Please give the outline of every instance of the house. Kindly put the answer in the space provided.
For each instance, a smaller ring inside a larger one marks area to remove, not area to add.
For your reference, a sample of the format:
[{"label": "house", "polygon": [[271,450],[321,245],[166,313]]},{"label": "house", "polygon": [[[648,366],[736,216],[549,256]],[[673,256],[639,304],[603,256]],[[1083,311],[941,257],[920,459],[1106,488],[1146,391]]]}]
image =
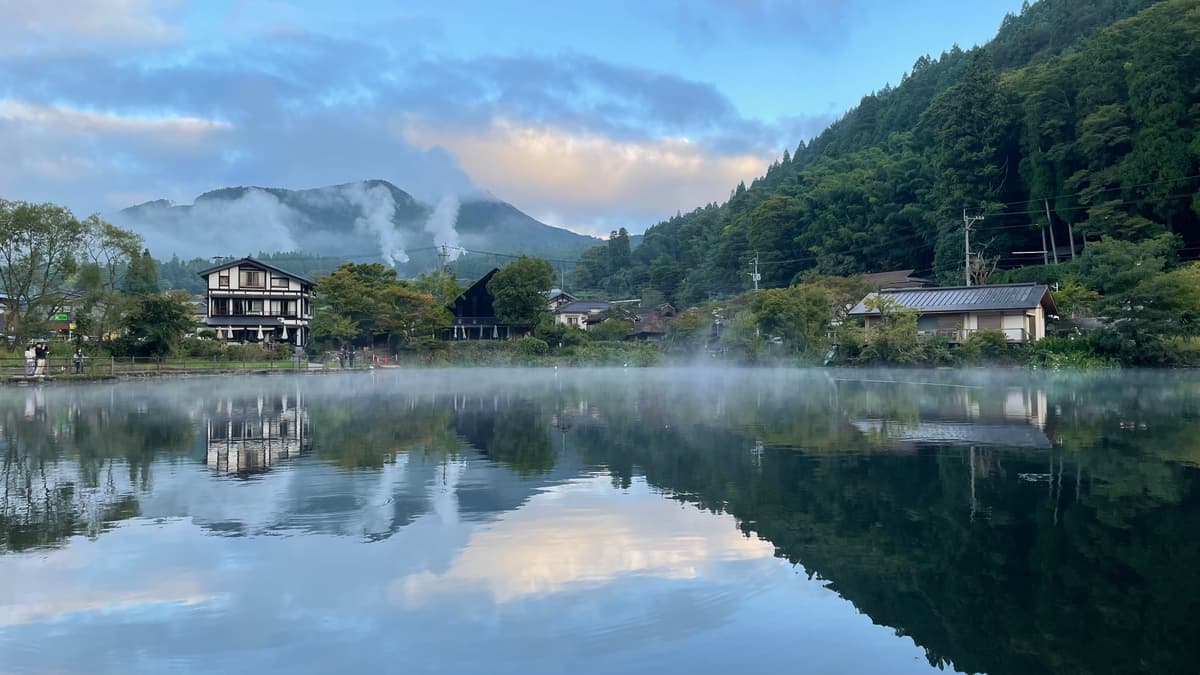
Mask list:
[{"label": "house", "polygon": [[880,313],[874,303],[881,296],[899,308],[917,310],[919,334],[945,336],[953,342],[961,342],[974,333],[981,331],[1001,331],[1009,342],[1026,342],[1040,340],[1046,336],[1046,318],[1058,314],[1047,285],[1027,283],[982,286],[902,289],[886,289],[871,293],[851,309],[849,316],[863,318],[868,327],[879,320]]},{"label": "house", "polygon": [[520,337],[528,333],[531,327],[508,324],[502,321],[496,315],[493,304],[493,297],[487,287],[488,283],[500,269],[494,268],[458,296],[453,303],[447,306],[454,318],[451,327],[440,330],[439,337],[446,340],[505,339]]},{"label": "house", "polygon": [[578,299],[571,294],[561,289],[555,288],[546,293],[548,301],[547,309],[553,312],[563,305],[576,301]]},{"label": "house", "polygon": [[308,330],[312,317],[312,295],[314,284],[312,280],[250,257],[227,261],[198,273],[205,279],[207,309],[204,324],[216,330],[218,339],[230,342],[252,342],[305,344],[308,338]]},{"label": "house", "polygon": [[626,336],[626,340],[648,340],[661,339],[667,332],[670,323],[676,315],[676,310],[672,305],[664,303],[651,310],[641,312],[635,316],[633,328]]},{"label": "house", "polygon": [[612,307],[612,303],[605,301],[578,300],[563,304],[554,310],[555,324],[573,326],[586,330],[589,323],[595,323],[601,319],[601,314]]},{"label": "house", "polygon": [[875,273],[864,274],[863,279],[872,290],[930,287],[934,285],[932,281],[919,277],[913,276],[915,270],[909,269]]}]

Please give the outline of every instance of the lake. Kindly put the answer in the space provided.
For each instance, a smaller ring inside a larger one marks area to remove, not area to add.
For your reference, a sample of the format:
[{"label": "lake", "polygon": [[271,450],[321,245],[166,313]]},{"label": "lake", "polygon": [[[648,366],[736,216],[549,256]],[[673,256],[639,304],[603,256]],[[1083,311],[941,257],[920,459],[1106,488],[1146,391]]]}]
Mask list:
[{"label": "lake", "polygon": [[1190,373],[1119,372],[1078,375],[1016,371],[607,369],[603,370],[384,370],[328,376],[261,376],[0,389],[0,437],[4,454],[0,518],[0,672],[123,673],[397,672],[416,673],[928,673],[1185,673],[1200,663],[1200,376]]}]

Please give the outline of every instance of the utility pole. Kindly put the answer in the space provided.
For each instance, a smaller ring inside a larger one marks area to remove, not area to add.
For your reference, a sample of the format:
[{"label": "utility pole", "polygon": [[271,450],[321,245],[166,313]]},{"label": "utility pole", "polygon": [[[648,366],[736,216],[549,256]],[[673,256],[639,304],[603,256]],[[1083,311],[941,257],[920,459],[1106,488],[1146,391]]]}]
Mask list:
[{"label": "utility pole", "polygon": [[1050,231],[1050,236],[1051,248],[1053,252],[1053,258],[1055,265],[1059,264],[1059,260],[1052,224],[1050,211],[1048,203],[1048,199],[1044,199],[1047,221],[1047,226]]},{"label": "utility pole", "polygon": [[1069,219],[1067,222],[1069,240],[1071,251],[1071,258],[1073,261],[1076,257],[1076,253],[1073,235],[1073,229]]},{"label": "utility pole", "polygon": [[1042,242],[1043,250],[1042,248],[1043,259],[1044,265],[1049,265],[1048,252],[1046,244],[1046,228],[1041,228],[1041,234]]},{"label": "utility pole", "polygon": [[965,282],[966,286],[971,286],[971,262],[970,239],[970,233],[972,224],[983,219],[983,216],[969,216],[966,209],[963,210],[964,230],[964,249],[965,253],[964,268]]},{"label": "utility pole", "polygon": [[448,272],[448,261],[449,255],[447,247],[444,243],[438,252],[438,256],[441,262],[441,268],[443,273]]},{"label": "utility pole", "polygon": [[752,279],[754,286],[754,291],[759,291],[759,281],[761,280],[761,276],[758,271],[759,259],[757,251],[752,262],[753,267],[753,271],[747,273]]}]

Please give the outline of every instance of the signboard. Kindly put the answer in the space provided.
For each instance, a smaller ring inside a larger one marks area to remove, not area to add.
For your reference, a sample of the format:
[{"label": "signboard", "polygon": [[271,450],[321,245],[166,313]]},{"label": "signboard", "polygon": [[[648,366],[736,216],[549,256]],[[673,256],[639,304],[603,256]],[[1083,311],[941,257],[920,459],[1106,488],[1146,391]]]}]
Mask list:
[{"label": "signboard", "polygon": [[55,313],[52,318],[53,321],[66,322],[70,320],[70,316],[69,313]]}]

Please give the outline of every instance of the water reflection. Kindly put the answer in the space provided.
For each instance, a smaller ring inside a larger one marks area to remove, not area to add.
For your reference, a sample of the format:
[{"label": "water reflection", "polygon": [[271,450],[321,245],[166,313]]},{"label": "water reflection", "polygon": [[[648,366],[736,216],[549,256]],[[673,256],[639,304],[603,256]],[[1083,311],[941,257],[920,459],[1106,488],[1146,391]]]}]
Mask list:
[{"label": "water reflection", "polygon": [[[0,440],[4,445],[0,577],[23,582],[0,586],[0,651],[17,671],[295,670],[368,669],[401,657],[416,670],[536,672],[687,669],[699,672],[777,668],[801,658],[821,671],[919,671],[940,667],[989,673],[1189,671],[1200,649],[1191,638],[1200,550],[1191,535],[1200,521],[1196,422],[1200,417],[1200,379],[1187,374],[1065,377],[1022,373],[685,371],[642,370],[557,374],[545,371],[423,373],[249,380],[107,387],[52,387],[0,390]],[[273,628],[223,643],[227,625]],[[334,629],[339,646],[318,653],[309,644]],[[470,651],[452,641],[465,630],[477,636]],[[188,643],[179,632],[207,637]]]},{"label": "water reflection", "polygon": [[267,471],[281,461],[297,458],[312,447],[308,431],[309,417],[299,390],[290,397],[286,394],[249,398],[216,400],[216,408],[206,420],[207,454],[207,465],[220,473],[248,474]]},{"label": "water reflection", "polygon": [[1045,432],[1049,421],[1047,395],[1043,388],[1027,386],[983,385],[885,380],[842,380],[837,381],[840,397],[850,399],[857,413],[852,425],[873,441],[902,448],[923,445],[989,446],[1046,449],[1052,444]]}]

